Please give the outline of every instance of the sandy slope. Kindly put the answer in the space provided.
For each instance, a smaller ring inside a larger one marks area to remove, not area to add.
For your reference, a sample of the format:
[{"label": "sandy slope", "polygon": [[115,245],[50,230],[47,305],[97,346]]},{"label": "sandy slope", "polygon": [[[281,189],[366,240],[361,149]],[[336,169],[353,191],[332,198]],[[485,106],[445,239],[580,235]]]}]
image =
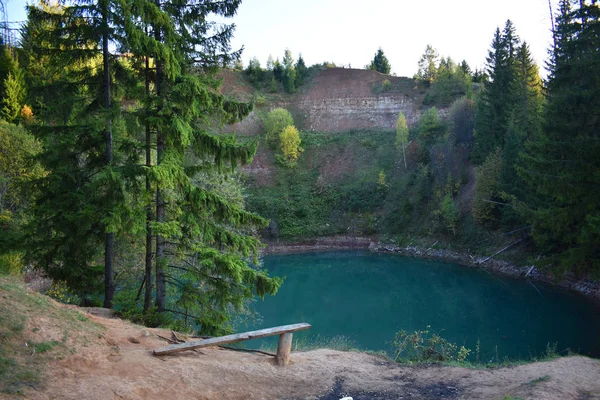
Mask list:
[{"label": "sandy slope", "polygon": [[[116,319],[110,319],[89,315],[90,320],[106,326],[104,335],[89,338],[89,344],[76,349],[75,354],[50,364],[43,388],[39,390],[30,389],[24,394],[27,399],[312,399],[339,399],[348,395],[355,399],[501,399],[508,395],[530,399],[600,399],[600,361],[582,357],[563,358],[548,362],[491,370],[475,370],[445,367],[404,367],[377,356],[353,352],[342,352],[324,349],[313,351],[292,353],[292,364],[286,367],[277,367],[271,357],[211,348],[158,358],[151,355],[151,350],[167,344],[155,335],[171,336],[170,332],[156,329],[147,329]],[[530,382],[545,375],[550,377],[539,383]]]}]

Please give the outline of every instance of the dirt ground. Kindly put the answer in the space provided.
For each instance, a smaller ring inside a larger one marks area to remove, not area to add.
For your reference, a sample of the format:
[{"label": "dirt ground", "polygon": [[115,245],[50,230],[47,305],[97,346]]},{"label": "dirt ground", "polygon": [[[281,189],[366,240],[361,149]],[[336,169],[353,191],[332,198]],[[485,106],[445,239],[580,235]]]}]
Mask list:
[{"label": "dirt ground", "polygon": [[[174,399],[290,399],[337,400],[347,396],[356,400],[379,399],[503,399],[507,396],[526,399],[600,399],[600,361],[582,357],[571,357],[507,368],[480,370],[451,367],[410,367],[398,365],[380,356],[354,352],[343,352],[326,349],[304,352],[292,352],[292,363],[285,367],[277,366],[272,357],[258,354],[237,352],[215,348],[208,348],[160,357],[153,356],[151,350],[169,344],[156,335],[171,337],[171,331],[143,328],[117,319],[105,318],[98,315],[86,314],[89,319],[106,327],[105,332],[76,342],[87,344],[72,350],[74,354],[50,364],[41,389],[27,389],[24,397],[28,399],[155,399],[159,400]],[[32,321],[39,325],[42,321]]]}]

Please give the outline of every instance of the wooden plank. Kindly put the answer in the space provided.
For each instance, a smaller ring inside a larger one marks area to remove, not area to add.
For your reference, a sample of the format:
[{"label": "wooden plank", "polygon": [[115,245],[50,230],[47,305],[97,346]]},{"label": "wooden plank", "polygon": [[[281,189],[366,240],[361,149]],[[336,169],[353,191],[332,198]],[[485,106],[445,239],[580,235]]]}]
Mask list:
[{"label": "wooden plank", "polygon": [[308,329],[312,326],[307,323],[299,323],[254,331],[218,337],[185,343],[170,345],[153,351],[154,355],[164,355],[203,347],[235,343],[246,340],[284,334]]},{"label": "wooden plank", "polygon": [[291,350],[292,341],[293,337],[293,333],[287,332],[280,335],[278,344],[278,348],[277,352],[276,359],[278,365],[283,366],[287,365],[289,362]]}]

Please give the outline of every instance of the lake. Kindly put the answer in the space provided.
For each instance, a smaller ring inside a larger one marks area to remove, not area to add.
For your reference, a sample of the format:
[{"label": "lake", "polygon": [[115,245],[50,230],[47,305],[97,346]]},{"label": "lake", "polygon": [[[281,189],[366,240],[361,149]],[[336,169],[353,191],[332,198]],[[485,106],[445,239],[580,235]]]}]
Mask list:
[{"label": "lake", "polygon": [[[583,296],[539,283],[499,276],[481,270],[444,262],[404,257],[396,255],[366,252],[337,252],[284,255],[268,255],[263,258],[264,266],[272,275],[285,277],[284,283],[276,296],[257,301],[252,307],[263,317],[249,326],[237,326],[238,330],[256,329],[306,321],[313,325],[309,331],[295,333],[295,340],[324,342],[339,335],[347,337],[359,349],[392,352],[391,344],[397,331],[431,330],[449,341],[474,350],[479,340],[481,360],[528,359],[543,354],[549,344],[555,344],[562,355],[568,348],[581,354],[600,357],[600,306]],[[249,348],[264,345],[265,339],[250,342]]]}]

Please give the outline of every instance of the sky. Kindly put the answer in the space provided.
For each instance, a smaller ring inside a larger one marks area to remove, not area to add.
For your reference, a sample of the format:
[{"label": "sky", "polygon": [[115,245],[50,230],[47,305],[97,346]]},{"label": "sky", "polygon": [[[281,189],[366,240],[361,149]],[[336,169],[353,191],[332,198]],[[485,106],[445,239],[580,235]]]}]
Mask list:
[{"label": "sky", "polygon": [[[226,21],[236,23],[236,32],[231,44],[233,49],[244,47],[242,59],[246,67],[250,58],[257,57],[263,68],[269,55],[282,59],[285,49],[289,47],[296,60],[301,52],[307,65],[329,61],[339,65],[361,68],[370,63],[379,47],[383,49],[392,67],[391,72],[399,76],[413,76],[417,71],[418,61],[429,43],[443,56],[449,56],[458,62],[466,60],[473,69],[483,67],[496,27],[503,28],[507,19],[511,19],[516,27],[518,35],[529,44],[533,56],[544,74],[543,70],[551,40],[551,27],[548,0],[431,0],[427,1],[407,0],[243,0],[235,17]],[[21,21],[25,19],[25,0],[8,0],[7,12],[9,21]],[[552,0],[553,10],[557,11],[557,0]]]}]

